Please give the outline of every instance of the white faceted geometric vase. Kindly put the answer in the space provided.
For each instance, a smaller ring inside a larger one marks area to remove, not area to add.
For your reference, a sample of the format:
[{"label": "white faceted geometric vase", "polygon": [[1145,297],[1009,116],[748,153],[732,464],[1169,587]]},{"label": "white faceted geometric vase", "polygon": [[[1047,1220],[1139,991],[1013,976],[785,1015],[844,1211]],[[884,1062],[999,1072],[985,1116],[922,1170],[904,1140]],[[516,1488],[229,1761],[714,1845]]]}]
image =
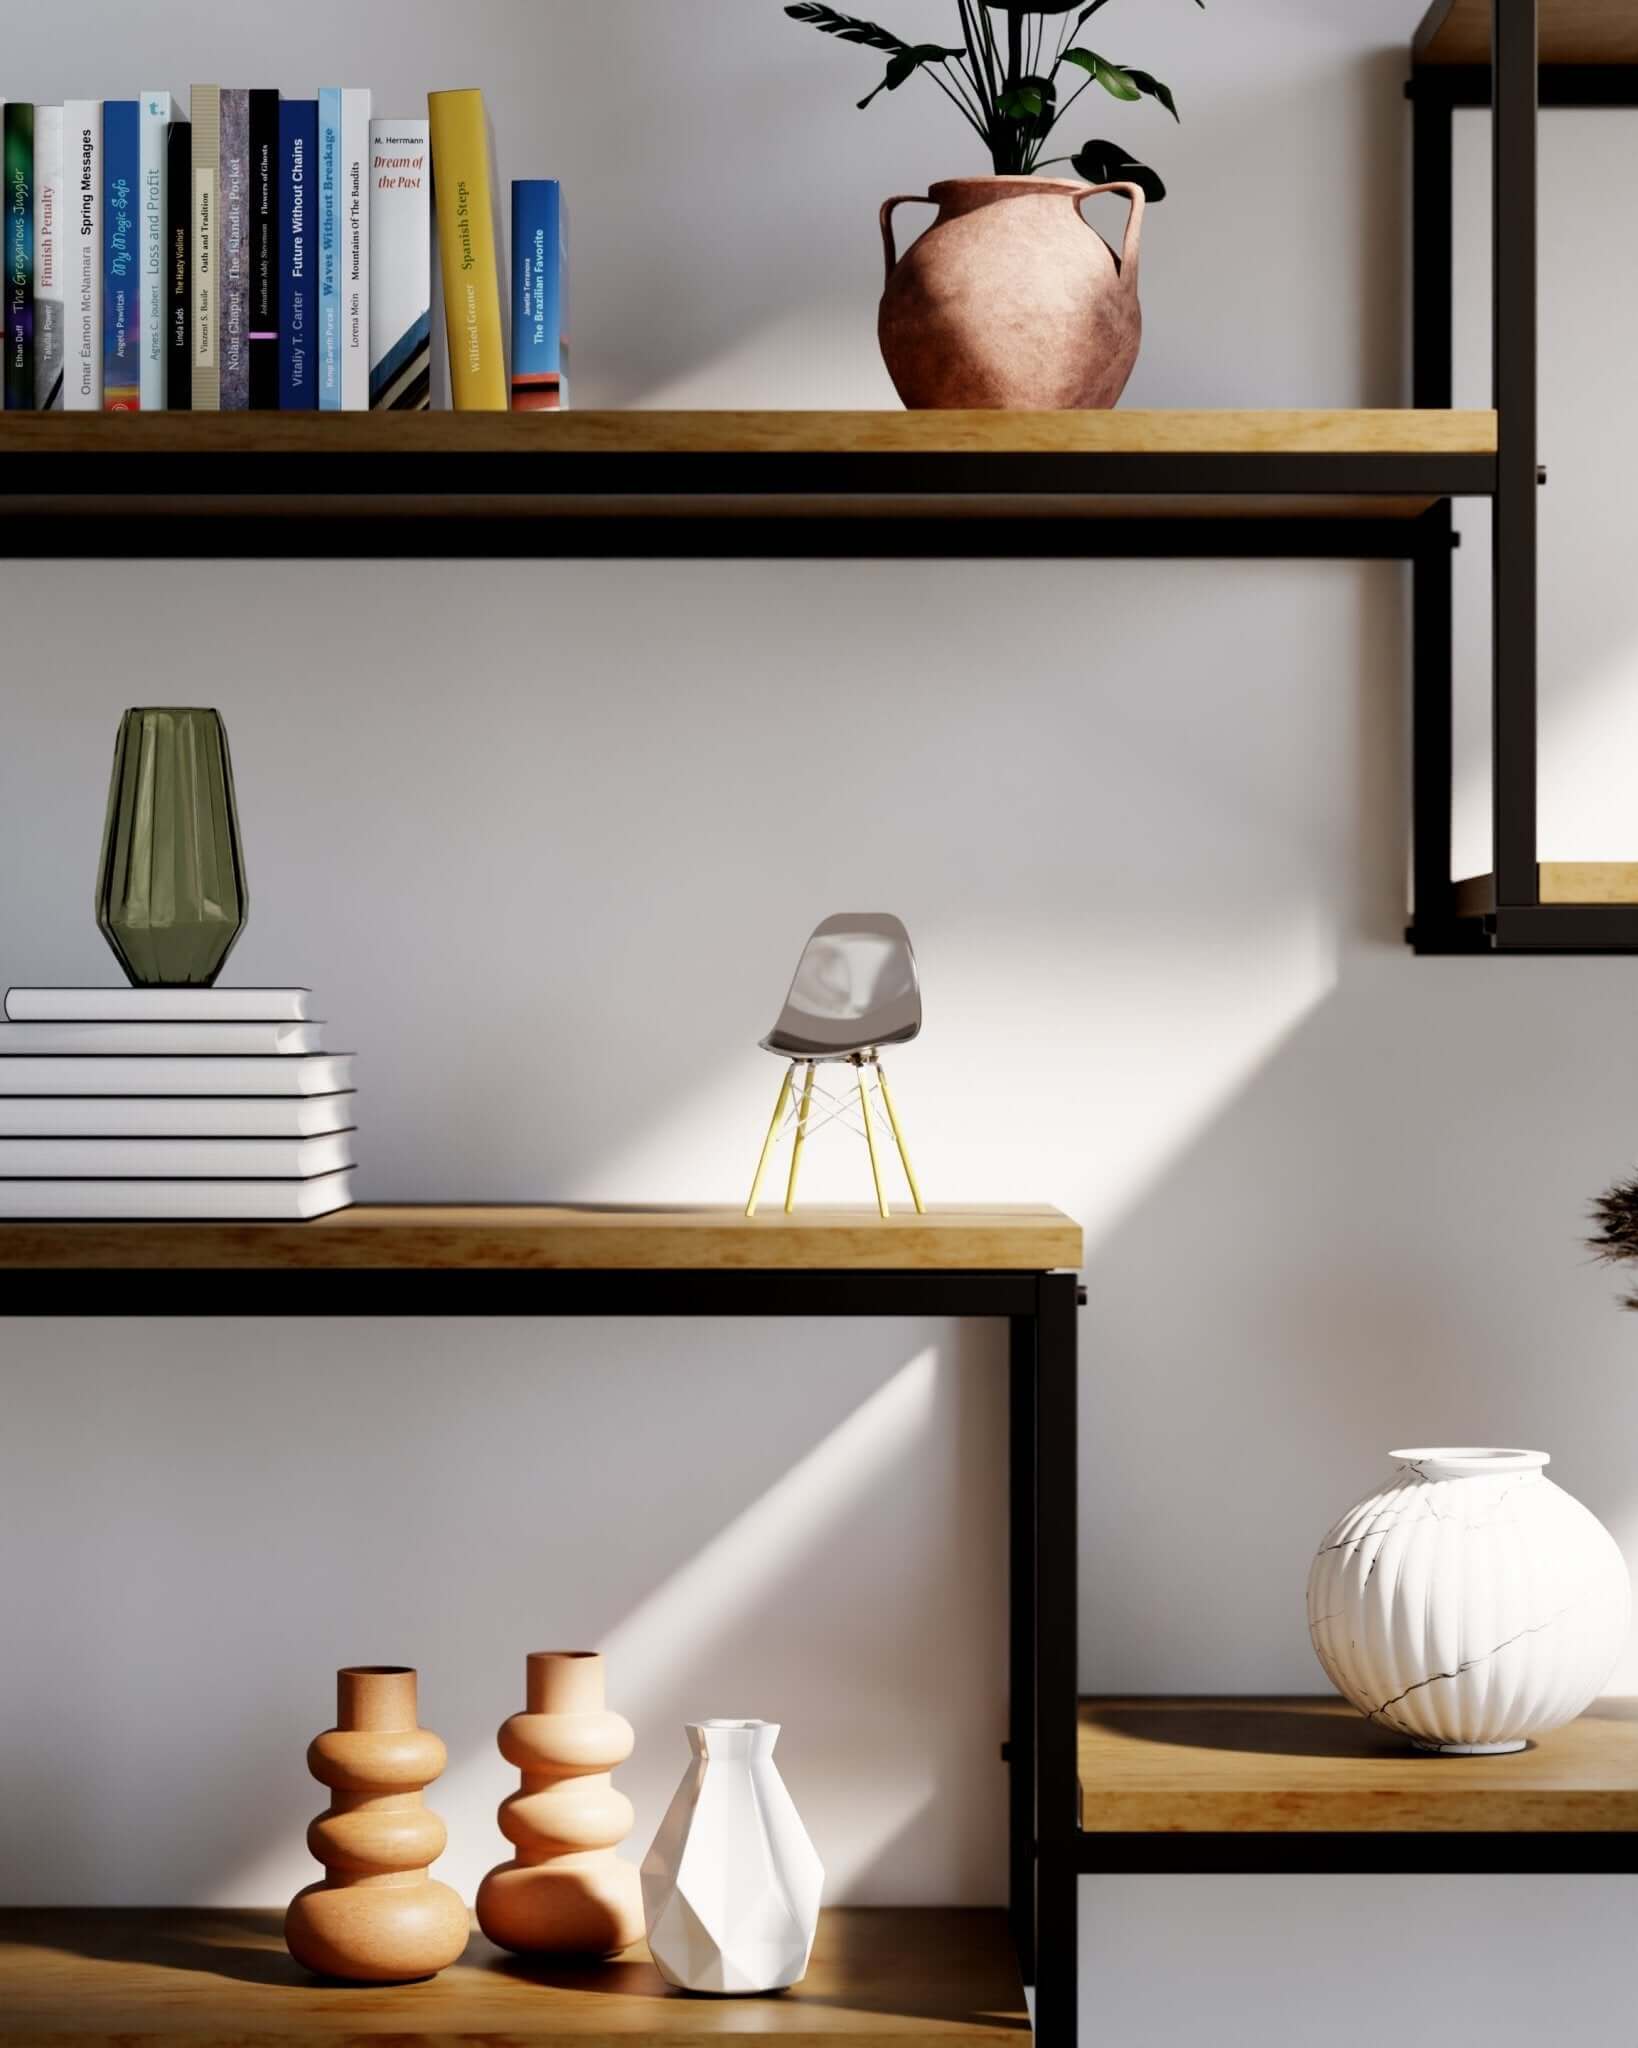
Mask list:
[{"label": "white faceted geometric vase", "polygon": [[683,1991],[721,1995],[751,1995],[784,1989],[801,1981],[807,1969],[817,1927],[824,1872],[772,1758],[780,1727],[760,1721],[710,1720],[687,1728],[693,1758],[641,1869],[648,1939],[653,1961],[667,1982]]},{"label": "white faceted geometric vase", "polygon": [[1308,1625],[1318,1660],[1339,1691],[1367,1718],[1424,1749],[1453,1754],[1505,1754],[1577,1717],[1600,1695],[1627,1641],[1631,1617],[1631,1585],[1622,1552],[1592,1513],[1545,1477],[1548,1455],[1527,1450],[1466,1448],[1394,1451],[1402,1469],[1391,1485],[1360,1500],[1328,1533],[1311,1568],[1308,1585]]}]

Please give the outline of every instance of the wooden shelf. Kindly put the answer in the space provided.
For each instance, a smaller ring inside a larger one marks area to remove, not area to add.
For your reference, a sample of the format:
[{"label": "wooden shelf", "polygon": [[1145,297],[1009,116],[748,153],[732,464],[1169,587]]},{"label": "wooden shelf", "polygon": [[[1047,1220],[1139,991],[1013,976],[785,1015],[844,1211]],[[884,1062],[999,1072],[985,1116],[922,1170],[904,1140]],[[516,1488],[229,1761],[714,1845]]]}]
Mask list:
[{"label": "wooden shelf", "polygon": [[611,1209],[572,1207],[357,1207],[317,1221],[295,1224],[154,1223],[0,1223],[0,1269],[281,1271],[285,1270],[688,1272],[1041,1272],[1079,1268],[1084,1247],[1080,1227],[1051,1207],[933,1207],[924,1218],[908,1212],[883,1221],[874,1209],[799,1209],[789,1218],[775,1208],[749,1221],[738,1208]]},{"label": "wooden shelf", "polygon": [[[1543,905],[1638,905],[1638,863],[1592,862],[1542,862],[1538,868],[1539,901]],[[1469,918],[1488,914],[1496,908],[1495,877],[1487,874],[1456,883],[1456,915]]]},{"label": "wooden shelf", "polygon": [[411,457],[513,455],[539,461],[568,455],[698,457],[729,455],[1496,455],[1498,430],[1491,412],[1114,412],[421,412],[417,414],[282,412],[131,414],[8,413],[0,423],[0,454],[153,458],[164,455]]},{"label": "wooden shelf", "polygon": [[610,1964],[573,1968],[517,1962],[475,1934],[462,1962],[425,1984],[385,1988],[327,1986],[305,1975],[284,1952],[277,1912],[0,1912],[0,2042],[74,2042],[85,2048],[270,2048],[287,2043],[461,2043],[463,2048],[516,2048],[536,2042],[588,2048],[650,2040],[695,2048],[720,2040],[777,2040],[787,2048],[949,2043],[954,2048],[1021,2041],[1029,2026],[1002,1914],[976,1911],[840,1910],[824,1914],[808,1979],[790,1992],[764,1999],[699,1999],[670,1993],[641,1949]]},{"label": "wooden shelf", "polygon": [[1279,1834],[1602,1833],[1638,1829],[1638,1701],[1607,1700],[1522,1753],[1499,1757],[1446,1757],[1425,1754],[1368,1722],[1339,1698],[1313,1699],[1088,1699],[1080,1704],[1081,1827],[1086,1834],[1240,1833]]},{"label": "wooden shelf", "polygon": [[462,458],[498,454],[542,462],[562,457],[1023,456],[1107,455],[1424,456],[1494,455],[1496,447],[1495,413],[1482,411],[1346,410],[1117,410],[1046,413],[1003,412],[605,411],[534,414],[477,413],[365,414],[280,413],[96,415],[14,413],[0,418],[0,453],[131,459],[187,455],[239,460],[333,454],[355,457]]},{"label": "wooden shelf", "polygon": [[[1629,0],[1541,0],[1539,15],[1539,59],[1543,65],[1638,65],[1638,11]],[[1491,57],[1491,0],[1435,0],[1413,42],[1417,61],[1424,64],[1488,65]]]},{"label": "wooden shelf", "polygon": [[[290,548],[311,547],[314,524],[349,524],[353,551],[405,552],[428,521],[455,534],[503,524],[522,547],[657,553],[685,545],[679,534],[637,537],[593,522],[710,527],[721,550],[781,545],[775,521],[1030,521],[1032,546],[1046,526],[1106,515],[1200,517],[1232,512],[1407,519],[1443,496],[1487,495],[1494,489],[1497,437],[1494,413],[1446,411],[1131,411],[1034,414],[990,412],[593,412],[560,414],[7,416],[0,420],[0,544],[40,554],[74,544],[158,553],[183,546],[175,521],[194,525],[189,548],[234,547],[233,523],[291,521]],[[140,499],[141,520],[121,516]]]}]

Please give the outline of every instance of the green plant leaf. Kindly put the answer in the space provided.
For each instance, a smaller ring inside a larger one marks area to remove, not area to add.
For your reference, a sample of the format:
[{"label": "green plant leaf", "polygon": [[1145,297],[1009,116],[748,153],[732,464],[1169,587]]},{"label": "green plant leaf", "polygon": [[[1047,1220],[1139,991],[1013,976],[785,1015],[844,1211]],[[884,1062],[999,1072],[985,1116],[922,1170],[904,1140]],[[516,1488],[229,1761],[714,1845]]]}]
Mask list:
[{"label": "green plant leaf", "polygon": [[926,44],[902,49],[890,59],[883,82],[857,104],[863,111],[883,92],[896,91],[925,65],[936,64],[965,55],[965,50]]},{"label": "green plant leaf", "polygon": [[1121,67],[1112,63],[1094,51],[1078,47],[1065,52],[1062,61],[1074,64],[1086,71],[1113,97],[1126,102],[1136,102],[1141,96],[1139,88]]},{"label": "green plant leaf", "polygon": [[1122,65],[1117,67],[1141,93],[1151,95],[1171,114],[1175,122],[1181,120],[1171,89],[1148,72],[1133,66]]},{"label": "green plant leaf", "polygon": [[1021,79],[1004,93],[998,103],[998,110],[1008,117],[1024,121],[1039,121],[1043,116],[1050,115],[1056,104],[1057,88],[1051,79],[1041,76],[1031,76]]},{"label": "green plant leaf", "polygon": [[1124,182],[1137,184],[1151,203],[1158,203],[1166,197],[1166,186],[1155,172],[1132,158],[1119,145],[1107,140],[1092,140],[1070,160],[1086,183],[1097,185]]},{"label": "green plant leaf", "polygon": [[845,41],[888,52],[902,52],[910,47],[904,41],[876,24],[843,14],[826,5],[811,4],[811,0],[799,0],[799,4],[786,5],[785,12],[789,17]]}]

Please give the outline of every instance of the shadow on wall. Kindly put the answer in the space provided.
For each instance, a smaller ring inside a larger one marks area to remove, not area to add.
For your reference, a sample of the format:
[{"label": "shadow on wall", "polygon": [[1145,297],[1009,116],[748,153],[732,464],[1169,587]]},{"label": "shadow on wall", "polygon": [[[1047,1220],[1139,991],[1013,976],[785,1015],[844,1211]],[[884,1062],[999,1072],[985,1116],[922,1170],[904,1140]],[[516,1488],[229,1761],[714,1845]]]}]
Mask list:
[{"label": "shadow on wall", "polygon": [[[1555,963],[1550,1000],[1513,1000],[1499,1029],[1488,960],[1452,970],[1367,952],[1352,954],[1334,994],[1306,1018],[1156,1188],[1091,1249],[1083,1341],[1090,1356],[1119,1366],[1087,1377],[1083,1463],[1084,1679],[1097,1692],[1313,1691],[1320,1680],[1306,1637],[1303,1586],[1313,1547],[1336,1514],[1388,1469],[1387,1450],[1402,1441],[1516,1443],[1550,1451],[1562,1482],[1630,1540],[1635,1501],[1629,1452],[1638,1421],[1632,1330],[1583,1247],[1585,1205],[1623,1150],[1602,1101],[1573,1082],[1604,1062],[1615,963]],[[1101,1444],[1145,1441],[1157,1406],[1189,1420],[1164,1446],[1165,1488],[1143,1487],[1100,1455]],[[1638,1687],[1638,1664],[1628,1657],[1612,1689]],[[1155,1586],[1166,1588],[1167,1628],[1154,1628]]]},{"label": "shadow on wall", "polygon": [[[638,1726],[639,1750],[619,1776],[639,1811],[628,1853],[644,1850],[687,1760],[682,1723],[712,1712],[752,1713],[787,1724],[780,1763],[843,1899],[913,1903],[937,1870],[955,1899],[990,1899],[1001,1864],[1004,1771],[975,1786],[972,1758],[995,1753],[1004,1728],[1004,1504],[996,1444],[1005,1432],[1004,1347],[991,1328],[843,1324],[825,1368],[792,1353],[787,1325],[747,1323],[743,1345],[701,1325],[666,1326],[666,1358],[645,1357],[623,1325],[486,1325],[481,1346],[461,1326],[384,1324],[357,1332],[338,1374],[325,1325],[270,1327],[252,1385],[220,1355],[220,1332],[196,1325],[11,1325],[29,1357],[0,1455],[8,1511],[54,1559],[54,1582],[9,1583],[0,1597],[4,1639],[30,1648],[0,1671],[0,1771],[12,1808],[0,1855],[0,1898],[266,1905],[314,1876],[301,1836],[324,1796],[302,1767],[307,1740],[332,1718],[336,1666],[390,1655],[421,1666],[423,1720],[449,1742],[451,1768],[428,1796],[452,1827],[439,1874],[467,1895],[506,1852],[493,1811],[517,1781],[494,1747],[494,1728],[522,1703],[524,1652],[555,1643],[610,1646],[612,1703]],[[29,1445],[76,1445],[74,1497]],[[697,1561],[655,1582],[677,1556]]]}]

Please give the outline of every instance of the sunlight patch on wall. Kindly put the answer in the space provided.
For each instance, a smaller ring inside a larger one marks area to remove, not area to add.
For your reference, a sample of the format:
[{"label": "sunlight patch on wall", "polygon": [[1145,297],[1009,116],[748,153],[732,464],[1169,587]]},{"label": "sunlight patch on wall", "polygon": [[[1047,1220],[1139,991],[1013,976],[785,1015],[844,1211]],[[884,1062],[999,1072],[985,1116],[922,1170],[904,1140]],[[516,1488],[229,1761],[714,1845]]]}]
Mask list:
[{"label": "sunlight patch on wall", "polygon": [[[1026,917],[1002,931],[928,922],[912,930],[922,967],[927,1014],[923,1038],[886,1056],[895,1099],[925,1197],[930,1203],[1050,1201],[1072,1212],[1087,1230],[1089,1251],[1155,1186],[1338,984],[1339,952],[1334,909],[1326,904],[1250,904],[1209,929],[1168,920],[1163,930],[1108,916],[1043,930]],[[782,1062],[736,1048],[716,1074],[679,1093],[637,1138],[598,1166],[598,1186],[573,1190],[578,1199],[639,1186],[661,1201],[744,1201],[779,1087]],[[799,1202],[870,1205],[873,1189],[863,1140],[833,1125],[805,1147]],[[783,1147],[770,1167],[763,1201],[775,1211],[783,1202],[790,1151]],[[889,1143],[883,1157],[890,1203],[906,1209],[910,1201]],[[834,1089],[850,1086],[845,1067],[825,1074]]]},{"label": "sunlight patch on wall", "polygon": [[[813,1682],[802,1608],[869,1506],[898,1486],[936,1428],[939,1359],[931,1348],[921,1350],[767,1491],[668,1576],[596,1645],[609,1658],[609,1704],[636,1726],[639,1747],[615,1779],[637,1806],[637,1825],[619,1853],[640,1861],[687,1760],[682,1730],[689,1720],[718,1714],[775,1718],[789,1702],[809,1696]],[[789,1736],[804,1772],[786,1770],[827,1868],[827,1894],[835,1900],[864,1878],[939,1795],[940,1745],[931,1741],[919,1749],[926,1769],[907,1768],[904,1749],[875,1765],[869,1737],[845,1744],[813,1727],[792,1726]],[[428,1790],[426,1803],[447,1820],[452,1838],[434,1873],[471,1899],[483,1874],[510,1853],[494,1824],[495,1807],[518,1783],[490,1741],[457,1758]],[[292,1807],[289,1821],[255,1858],[213,1887],[206,1903],[220,1906],[280,1900],[321,1875],[302,1847],[306,1821],[325,1803],[322,1788],[312,1784],[309,1808]],[[878,1697],[880,1657],[870,1644],[871,1616],[861,1612],[859,1670],[849,1675],[856,1728],[899,1712],[902,1703]],[[754,1404],[714,1425],[754,1428]],[[523,1703],[496,1700],[495,1724]],[[860,1562],[854,1554],[840,1565],[856,1584]],[[880,1569],[891,1573],[902,1560],[883,1558]],[[822,1787],[822,1796],[803,1801],[803,1790]]]}]

